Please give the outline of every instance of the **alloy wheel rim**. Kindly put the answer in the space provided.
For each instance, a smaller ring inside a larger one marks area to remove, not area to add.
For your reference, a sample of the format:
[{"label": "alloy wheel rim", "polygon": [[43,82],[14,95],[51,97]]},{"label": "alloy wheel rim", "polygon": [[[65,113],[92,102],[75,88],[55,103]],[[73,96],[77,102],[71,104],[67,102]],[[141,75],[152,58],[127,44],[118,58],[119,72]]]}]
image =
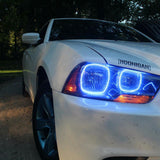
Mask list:
[{"label": "alloy wheel rim", "polygon": [[42,95],[38,103],[36,115],[35,124],[35,128],[37,135],[39,143],[42,149],[48,157],[56,158],[58,154],[57,149],[56,139],[55,128],[55,124],[53,108],[52,95],[53,94],[47,93],[46,93]]}]

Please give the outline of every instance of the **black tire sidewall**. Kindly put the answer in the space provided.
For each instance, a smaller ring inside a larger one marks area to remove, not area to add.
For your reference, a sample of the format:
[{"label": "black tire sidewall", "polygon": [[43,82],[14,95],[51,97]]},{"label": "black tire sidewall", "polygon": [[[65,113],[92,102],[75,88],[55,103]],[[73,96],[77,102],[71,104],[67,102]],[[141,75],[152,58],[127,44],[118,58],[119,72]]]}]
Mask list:
[{"label": "black tire sidewall", "polygon": [[29,95],[25,88],[24,78],[22,76],[22,95],[25,97],[29,97]]}]

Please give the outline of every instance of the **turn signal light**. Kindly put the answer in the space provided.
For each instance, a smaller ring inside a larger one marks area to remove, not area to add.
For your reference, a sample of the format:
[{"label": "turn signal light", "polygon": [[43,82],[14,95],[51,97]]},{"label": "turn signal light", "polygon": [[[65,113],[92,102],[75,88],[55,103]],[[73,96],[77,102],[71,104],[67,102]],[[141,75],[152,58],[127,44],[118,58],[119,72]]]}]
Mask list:
[{"label": "turn signal light", "polygon": [[113,100],[116,102],[127,103],[133,103],[142,104],[147,103],[153,99],[155,97],[153,96],[149,96],[135,95],[121,95],[117,98]]},{"label": "turn signal light", "polygon": [[76,92],[77,90],[77,88],[75,84],[71,83],[69,84],[65,87],[65,89],[66,91],[71,92]]},{"label": "turn signal light", "polygon": [[77,78],[79,74],[80,67],[79,66],[73,71],[72,72],[72,73],[70,77],[69,76],[69,80],[66,84],[64,88],[64,93],[76,93],[77,91]]}]

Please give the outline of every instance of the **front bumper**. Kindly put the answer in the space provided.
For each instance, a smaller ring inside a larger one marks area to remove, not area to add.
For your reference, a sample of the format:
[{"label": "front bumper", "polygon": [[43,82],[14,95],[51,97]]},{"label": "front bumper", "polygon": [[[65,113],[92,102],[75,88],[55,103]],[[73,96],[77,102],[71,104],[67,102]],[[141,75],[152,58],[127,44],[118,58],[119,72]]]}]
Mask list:
[{"label": "front bumper", "polygon": [[97,100],[82,98],[68,95],[53,91],[53,95],[55,111],[56,130],[59,155],[61,160],[101,160],[108,157],[124,156],[145,157],[156,157],[160,156],[160,92],[156,97],[151,103],[145,104],[132,104],[120,103]]}]

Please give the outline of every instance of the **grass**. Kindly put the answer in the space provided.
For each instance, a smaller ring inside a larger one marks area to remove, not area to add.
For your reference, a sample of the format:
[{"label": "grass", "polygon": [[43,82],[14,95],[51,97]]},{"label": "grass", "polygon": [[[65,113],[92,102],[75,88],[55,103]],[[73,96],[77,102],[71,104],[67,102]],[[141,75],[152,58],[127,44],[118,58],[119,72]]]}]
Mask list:
[{"label": "grass", "polygon": [[2,83],[9,80],[13,79],[18,76],[21,76],[22,74],[22,69],[21,60],[3,60],[5,61],[0,60],[0,83]]},{"label": "grass", "polygon": [[22,70],[0,70],[0,74],[7,74],[18,73],[22,73]]}]

